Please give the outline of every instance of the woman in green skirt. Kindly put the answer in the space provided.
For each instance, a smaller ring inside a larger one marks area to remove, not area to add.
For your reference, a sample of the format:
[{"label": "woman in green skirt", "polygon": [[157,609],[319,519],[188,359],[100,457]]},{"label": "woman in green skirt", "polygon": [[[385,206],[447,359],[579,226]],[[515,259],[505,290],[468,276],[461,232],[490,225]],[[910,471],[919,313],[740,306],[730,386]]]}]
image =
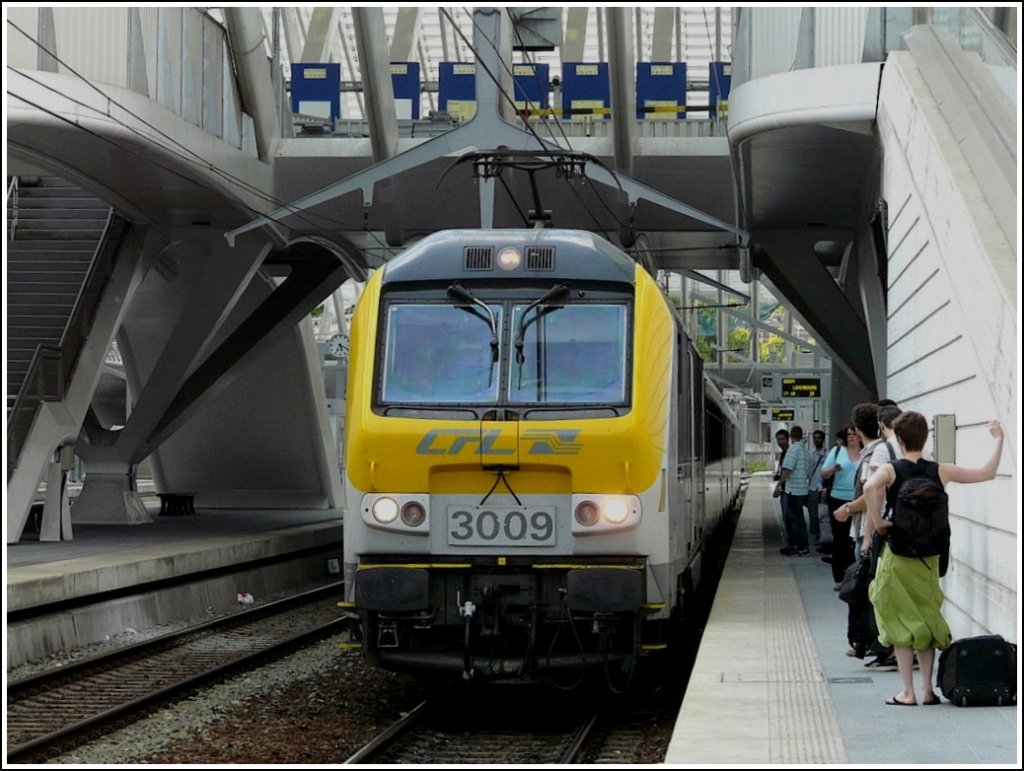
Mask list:
[{"label": "woman in green skirt", "polygon": [[[933,690],[932,675],[935,648],[944,649],[951,643],[951,632],[940,611],[944,596],[939,585],[940,556],[899,556],[886,544],[881,554],[874,579],[869,588],[869,598],[873,604],[881,644],[893,646],[902,682],[902,690],[885,703],[892,705],[912,706],[918,704],[913,685],[913,660],[916,652],[921,672],[924,705],[938,704],[940,700]],[[883,492],[892,512],[901,485],[909,473],[936,479],[944,488],[949,482],[968,483],[987,481],[995,477],[1002,451],[1003,433],[998,421],[991,421],[988,427],[997,444],[988,462],[980,468],[969,468],[947,463],[938,464],[922,459],[922,450],[928,434],[928,421],[918,412],[904,412],[894,422],[893,429],[905,456],[915,466],[887,464],[879,468],[865,484],[864,490],[868,511],[877,531],[884,533],[892,524],[880,515]]]}]

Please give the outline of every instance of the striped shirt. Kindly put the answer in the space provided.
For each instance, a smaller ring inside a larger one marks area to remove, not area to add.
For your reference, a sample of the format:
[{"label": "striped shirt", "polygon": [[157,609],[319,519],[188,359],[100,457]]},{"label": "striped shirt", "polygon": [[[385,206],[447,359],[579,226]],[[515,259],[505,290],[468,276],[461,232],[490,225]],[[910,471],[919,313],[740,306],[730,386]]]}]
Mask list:
[{"label": "striped shirt", "polygon": [[809,454],[805,446],[799,443],[792,443],[789,448],[783,461],[782,467],[790,471],[785,484],[785,490],[789,495],[803,496],[808,494],[810,469]]}]

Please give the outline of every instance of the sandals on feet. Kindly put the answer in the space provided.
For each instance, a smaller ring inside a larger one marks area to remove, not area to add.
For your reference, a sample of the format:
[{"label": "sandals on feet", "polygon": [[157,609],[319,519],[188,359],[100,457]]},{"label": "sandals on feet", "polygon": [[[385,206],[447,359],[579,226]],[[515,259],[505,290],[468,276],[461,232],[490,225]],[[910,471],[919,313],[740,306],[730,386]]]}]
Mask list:
[{"label": "sandals on feet", "polygon": [[884,702],[887,705],[912,706],[917,706],[917,702],[905,702],[900,700],[895,696],[894,696]]}]

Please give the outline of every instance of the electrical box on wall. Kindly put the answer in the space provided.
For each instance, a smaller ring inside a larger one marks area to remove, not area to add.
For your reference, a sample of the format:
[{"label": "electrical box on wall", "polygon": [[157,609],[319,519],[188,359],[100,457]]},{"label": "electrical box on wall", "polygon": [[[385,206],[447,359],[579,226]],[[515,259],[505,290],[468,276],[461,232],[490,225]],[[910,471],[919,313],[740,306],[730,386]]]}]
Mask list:
[{"label": "electrical box on wall", "polygon": [[956,424],[955,415],[936,415],[934,419],[933,436],[933,456],[935,461],[939,463],[956,463]]}]

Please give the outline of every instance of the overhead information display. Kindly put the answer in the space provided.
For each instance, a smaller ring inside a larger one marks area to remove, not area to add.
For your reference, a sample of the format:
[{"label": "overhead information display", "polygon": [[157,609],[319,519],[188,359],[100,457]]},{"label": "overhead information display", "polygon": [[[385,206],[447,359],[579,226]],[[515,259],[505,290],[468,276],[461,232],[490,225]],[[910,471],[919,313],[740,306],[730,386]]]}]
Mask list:
[{"label": "overhead information display", "polygon": [[795,397],[816,398],[821,396],[821,378],[781,378],[781,396],[784,398]]}]

